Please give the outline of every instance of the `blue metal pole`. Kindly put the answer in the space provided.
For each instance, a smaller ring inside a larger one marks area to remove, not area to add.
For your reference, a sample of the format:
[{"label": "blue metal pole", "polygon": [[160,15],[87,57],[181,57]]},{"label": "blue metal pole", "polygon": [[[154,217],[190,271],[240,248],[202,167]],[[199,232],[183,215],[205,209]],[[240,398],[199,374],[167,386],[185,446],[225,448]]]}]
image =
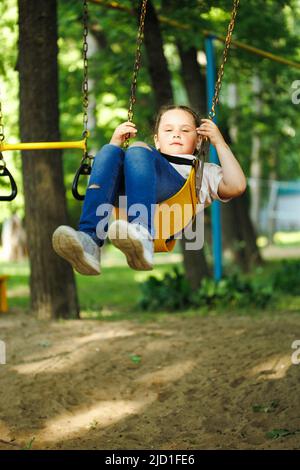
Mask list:
[{"label": "blue metal pole", "polygon": [[[214,270],[214,278],[217,282],[222,278],[222,243],[221,220],[221,205],[220,201],[214,201],[212,205],[212,232],[213,248]],[[207,105],[209,110],[211,109],[215,88],[216,77],[215,70],[216,70],[215,63],[215,59],[213,37],[207,37],[205,40],[205,44],[207,63]],[[220,164],[215,147],[211,145],[210,148],[210,162]],[[213,122],[217,122],[215,117]]]}]

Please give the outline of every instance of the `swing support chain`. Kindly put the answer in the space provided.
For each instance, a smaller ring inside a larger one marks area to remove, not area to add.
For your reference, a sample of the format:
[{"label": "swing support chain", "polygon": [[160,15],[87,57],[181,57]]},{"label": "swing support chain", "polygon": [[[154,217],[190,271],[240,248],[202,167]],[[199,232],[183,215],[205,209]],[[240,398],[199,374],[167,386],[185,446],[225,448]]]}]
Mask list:
[{"label": "swing support chain", "polygon": [[225,65],[227,61],[228,53],[230,48],[232,37],[233,31],[235,26],[235,22],[239,6],[240,0],[234,0],[233,9],[231,15],[231,19],[228,28],[227,35],[225,41],[225,46],[223,51],[223,55],[222,62],[219,69],[218,74],[217,81],[215,87],[215,93],[212,101],[212,105],[211,109],[209,113],[209,118],[213,120],[216,114],[215,109],[219,101],[219,96],[222,84],[222,80],[223,78]]},{"label": "swing support chain", "polygon": [[4,130],[3,118],[2,109],[2,105],[0,100],[0,142],[3,143],[5,139]]},{"label": "swing support chain", "polygon": [[[145,19],[147,7],[147,0],[142,0],[139,25],[137,38],[136,45],[136,50],[135,59],[132,78],[131,85],[131,94],[129,102],[128,117],[128,122],[133,122],[133,117],[134,113],[133,110],[136,99],[137,79],[138,75],[141,65],[141,49],[143,41],[144,33]],[[127,135],[123,147],[127,150],[129,143],[129,135]]]},{"label": "swing support chain", "polygon": [[[0,195],[0,201],[11,201],[16,197],[17,193],[17,186],[14,179],[12,175],[7,168],[6,165],[2,152],[0,152],[0,177],[7,177],[9,178],[11,193],[8,195]],[[0,102],[0,144],[3,144],[5,138],[4,131],[2,108],[1,101]]]},{"label": "swing support chain", "polygon": [[[228,54],[230,47],[234,28],[240,0],[233,0],[233,7],[226,37],[222,60],[218,73],[217,81],[216,82],[214,95],[212,101],[211,109],[208,114],[208,119],[213,120],[216,114],[216,106],[218,105],[220,92],[223,78],[225,65],[227,61]],[[196,156],[196,159],[199,163],[195,165],[197,169],[200,164],[200,170],[196,172],[196,190],[198,195],[201,188],[203,175],[204,165],[205,162],[209,153],[210,145],[209,137],[201,140],[200,148]]]},{"label": "swing support chain", "polygon": [[83,129],[84,127],[83,137],[86,139],[88,136],[88,107],[89,103],[88,96],[88,60],[87,56],[88,48],[88,43],[87,39],[88,35],[88,9],[87,0],[83,0],[83,76],[82,91],[83,97],[82,95],[83,103]]},{"label": "swing support chain", "polygon": [[81,161],[80,166],[76,172],[72,185],[72,193],[74,198],[81,201],[84,200],[85,196],[80,194],[78,190],[78,187],[80,176],[89,176],[91,173],[93,156],[89,155],[87,149],[87,139],[89,135],[88,126],[88,107],[89,103],[88,96],[88,49],[88,4],[87,0],[83,0],[83,44],[82,48],[83,68],[82,98],[83,118],[83,137],[85,144],[83,155]]}]

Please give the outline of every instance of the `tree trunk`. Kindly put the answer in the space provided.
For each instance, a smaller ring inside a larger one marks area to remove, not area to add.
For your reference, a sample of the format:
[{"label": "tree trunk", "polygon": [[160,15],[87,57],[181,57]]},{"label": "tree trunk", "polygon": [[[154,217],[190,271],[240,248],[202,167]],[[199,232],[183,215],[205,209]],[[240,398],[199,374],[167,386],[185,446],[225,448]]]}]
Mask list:
[{"label": "tree trunk", "polygon": [[263,264],[263,262],[256,244],[256,235],[254,227],[249,216],[249,194],[248,190],[240,197],[234,199],[228,203],[222,212],[222,216],[223,226],[227,228],[224,231],[224,236],[226,239],[226,243],[230,248],[233,253],[236,262],[242,269],[245,272],[249,271],[256,266]]},{"label": "tree trunk", "polygon": [[[255,130],[252,137],[251,161],[250,172],[250,176],[252,180],[253,184],[251,194],[250,213],[252,221],[257,230],[259,223],[259,213],[261,205],[261,170],[262,164],[260,156],[261,142],[261,138]],[[261,90],[261,82],[260,78],[256,75],[254,75],[252,84],[254,96],[253,105],[253,110],[257,118],[259,119],[261,112],[262,108],[262,104],[260,96]]]},{"label": "tree trunk", "polygon": [[197,52],[196,48],[192,47],[185,49],[181,43],[177,41],[177,48],[179,53],[181,64],[181,73],[189,99],[190,106],[202,116],[205,117],[207,113],[206,80],[206,76],[201,69],[197,60]]},{"label": "tree trunk", "polygon": [[251,193],[250,216],[254,225],[258,230],[259,224],[259,219],[261,204],[261,166],[260,157],[261,139],[258,135],[254,133],[252,137],[251,159],[250,174],[252,190]]},{"label": "tree trunk", "polygon": [[[30,282],[31,294],[31,308],[40,320],[58,317],[70,318],[79,317],[79,312],[74,275],[71,267],[54,253],[51,243],[51,236],[57,226],[66,223],[67,214],[61,154],[59,150],[28,151],[22,153],[22,164],[25,198],[25,217],[31,272]],[[18,0],[19,14],[19,59],[18,63],[20,78],[20,129],[22,141],[60,141],[59,128],[57,50],[57,23],[56,0]]]},{"label": "tree trunk", "polygon": [[166,58],[165,57],[163,47],[163,39],[162,37],[159,23],[155,9],[151,1],[148,1],[147,12],[145,21],[144,36],[144,41],[147,54],[148,64],[148,68],[150,76],[155,97],[156,108],[157,110],[164,105],[173,103],[173,94],[170,74]]},{"label": "tree trunk", "polygon": [[[256,243],[257,234],[250,217],[249,188],[244,195],[233,200],[223,206],[222,215],[222,220],[224,239],[224,246],[229,249],[233,256],[236,263],[240,266],[243,271],[248,271],[256,265],[262,265],[263,261]],[[228,121],[228,126],[221,130],[226,142],[230,145],[238,139],[238,123],[237,123],[234,110],[238,107],[239,97],[238,90],[236,84],[229,85],[229,97],[227,103],[229,107],[233,111]]]},{"label": "tree trunk", "polygon": [[[224,246],[228,247],[233,254],[235,262],[240,266],[243,271],[250,271],[254,266],[263,264],[263,261],[256,243],[257,235],[249,214],[250,212],[249,193],[248,189],[242,196],[238,197],[223,205],[222,216],[222,222],[224,238]],[[221,129],[223,135],[226,142],[231,146],[231,139],[228,129]]]},{"label": "tree trunk", "polygon": [[[163,50],[163,41],[157,16],[151,1],[149,1],[145,24],[145,46],[147,54],[150,75],[155,96],[157,110],[163,105],[173,103],[173,95],[170,75],[167,62]],[[195,289],[199,286],[201,279],[208,274],[208,269],[203,250],[193,251],[184,250],[184,243],[181,243],[185,271],[192,288]]]}]

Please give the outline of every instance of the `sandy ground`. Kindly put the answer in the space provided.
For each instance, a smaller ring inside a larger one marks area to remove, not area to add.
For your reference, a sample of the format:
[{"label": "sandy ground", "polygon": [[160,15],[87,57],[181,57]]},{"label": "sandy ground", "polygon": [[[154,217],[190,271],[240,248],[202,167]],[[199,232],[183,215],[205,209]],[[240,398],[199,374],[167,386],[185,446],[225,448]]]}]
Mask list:
[{"label": "sandy ground", "polygon": [[[115,322],[89,320],[48,322],[41,323],[22,314],[1,315],[0,324],[0,338],[6,342],[8,364],[0,366],[0,449],[19,449],[28,446],[34,449],[282,449],[300,449],[300,434],[293,434],[273,440],[266,438],[266,432],[283,428],[293,432],[300,429],[300,402],[299,385],[300,365],[292,365],[292,342],[300,338],[300,316],[293,314],[271,317],[180,317],[172,314],[156,322],[121,321]],[[258,405],[259,412],[253,412],[253,405]]]}]

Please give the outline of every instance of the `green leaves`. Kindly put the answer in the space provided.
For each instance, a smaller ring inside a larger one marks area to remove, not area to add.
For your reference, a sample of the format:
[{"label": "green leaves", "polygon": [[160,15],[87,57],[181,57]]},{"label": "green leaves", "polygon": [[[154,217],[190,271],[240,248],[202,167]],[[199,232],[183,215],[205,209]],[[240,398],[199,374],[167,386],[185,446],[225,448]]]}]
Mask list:
[{"label": "green leaves", "polygon": [[265,308],[271,300],[273,292],[272,291],[272,286],[259,283],[254,279],[249,280],[245,279],[236,274],[223,279],[219,282],[217,282],[212,279],[204,279],[201,284],[200,288],[194,293],[192,298],[194,303],[197,305],[217,306],[217,304],[230,305],[234,307],[238,307],[255,306],[261,308]]},{"label": "green leaves", "polygon": [[171,273],[167,273],[161,280],[151,276],[147,281],[141,285],[142,296],[138,305],[144,310],[152,310],[152,311],[164,309],[170,311],[174,311],[189,308],[194,308],[203,307],[214,308],[218,306],[231,306],[240,308],[249,306],[261,308],[265,308],[271,301],[273,294],[273,286],[265,281],[260,281],[255,279],[247,280],[236,274],[223,279],[219,282],[209,278],[204,278],[198,290],[192,291],[187,279],[183,273],[176,267]]},{"label": "green leaves", "polygon": [[181,273],[176,266],[173,271],[174,272],[166,273],[162,280],[158,279],[151,275],[148,280],[141,285],[142,295],[138,305],[144,310],[151,310],[153,311],[162,309],[162,308],[170,311],[183,309],[190,305],[191,291],[188,281],[182,272]]},{"label": "green leaves", "polygon": [[170,311],[176,311],[188,308],[195,308],[204,307],[210,309],[227,306],[240,309],[249,307],[252,308],[264,309],[272,304],[282,294],[289,293],[290,295],[299,296],[299,285],[300,261],[289,260],[284,262],[276,269],[272,273],[264,276],[255,271],[251,277],[246,277],[237,272],[222,279],[218,282],[210,278],[204,278],[196,291],[192,290],[187,279],[182,271],[177,266],[169,273],[165,274],[161,280],[151,275],[140,287],[142,294],[139,303],[139,307],[145,310],[157,311],[162,309]]},{"label": "green leaves", "polygon": [[300,263],[299,261],[288,261],[284,260],[279,270],[275,271],[272,276],[273,287],[275,291],[285,292],[289,292],[290,294],[299,295],[300,291],[299,283]]},{"label": "green leaves", "polygon": [[266,433],[266,437],[270,439],[276,439],[289,436],[291,435],[295,435],[300,433],[300,430],[290,431],[286,429],[274,429],[271,431]]},{"label": "green leaves", "polygon": [[256,412],[270,413],[275,411],[279,404],[279,402],[277,401],[273,401],[269,404],[262,405],[256,404],[255,403],[252,407],[252,409],[255,413]]},{"label": "green leaves", "polygon": [[[269,431],[265,434],[268,439],[276,439],[283,438],[289,436],[295,435],[300,433],[299,429],[292,431],[285,428],[276,428]],[[273,412],[278,408],[279,404],[280,403],[276,400],[272,400],[269,404],[254,404],[252,407],[253,412],[258,413],[269,413]]]},{"label": "green leaves", "polygon": [[35,439],[35,437],[32,437],[26,444],[24,448],[20,449],[23,450],[31,450],[32,448],[33,443]]},{"label": "green leaves", "polygon": [[135,364],[139,364],[141,362],[141,358],[142,359],[140,355],[134,354],[130,354],[129,356],[131,361]]}]

